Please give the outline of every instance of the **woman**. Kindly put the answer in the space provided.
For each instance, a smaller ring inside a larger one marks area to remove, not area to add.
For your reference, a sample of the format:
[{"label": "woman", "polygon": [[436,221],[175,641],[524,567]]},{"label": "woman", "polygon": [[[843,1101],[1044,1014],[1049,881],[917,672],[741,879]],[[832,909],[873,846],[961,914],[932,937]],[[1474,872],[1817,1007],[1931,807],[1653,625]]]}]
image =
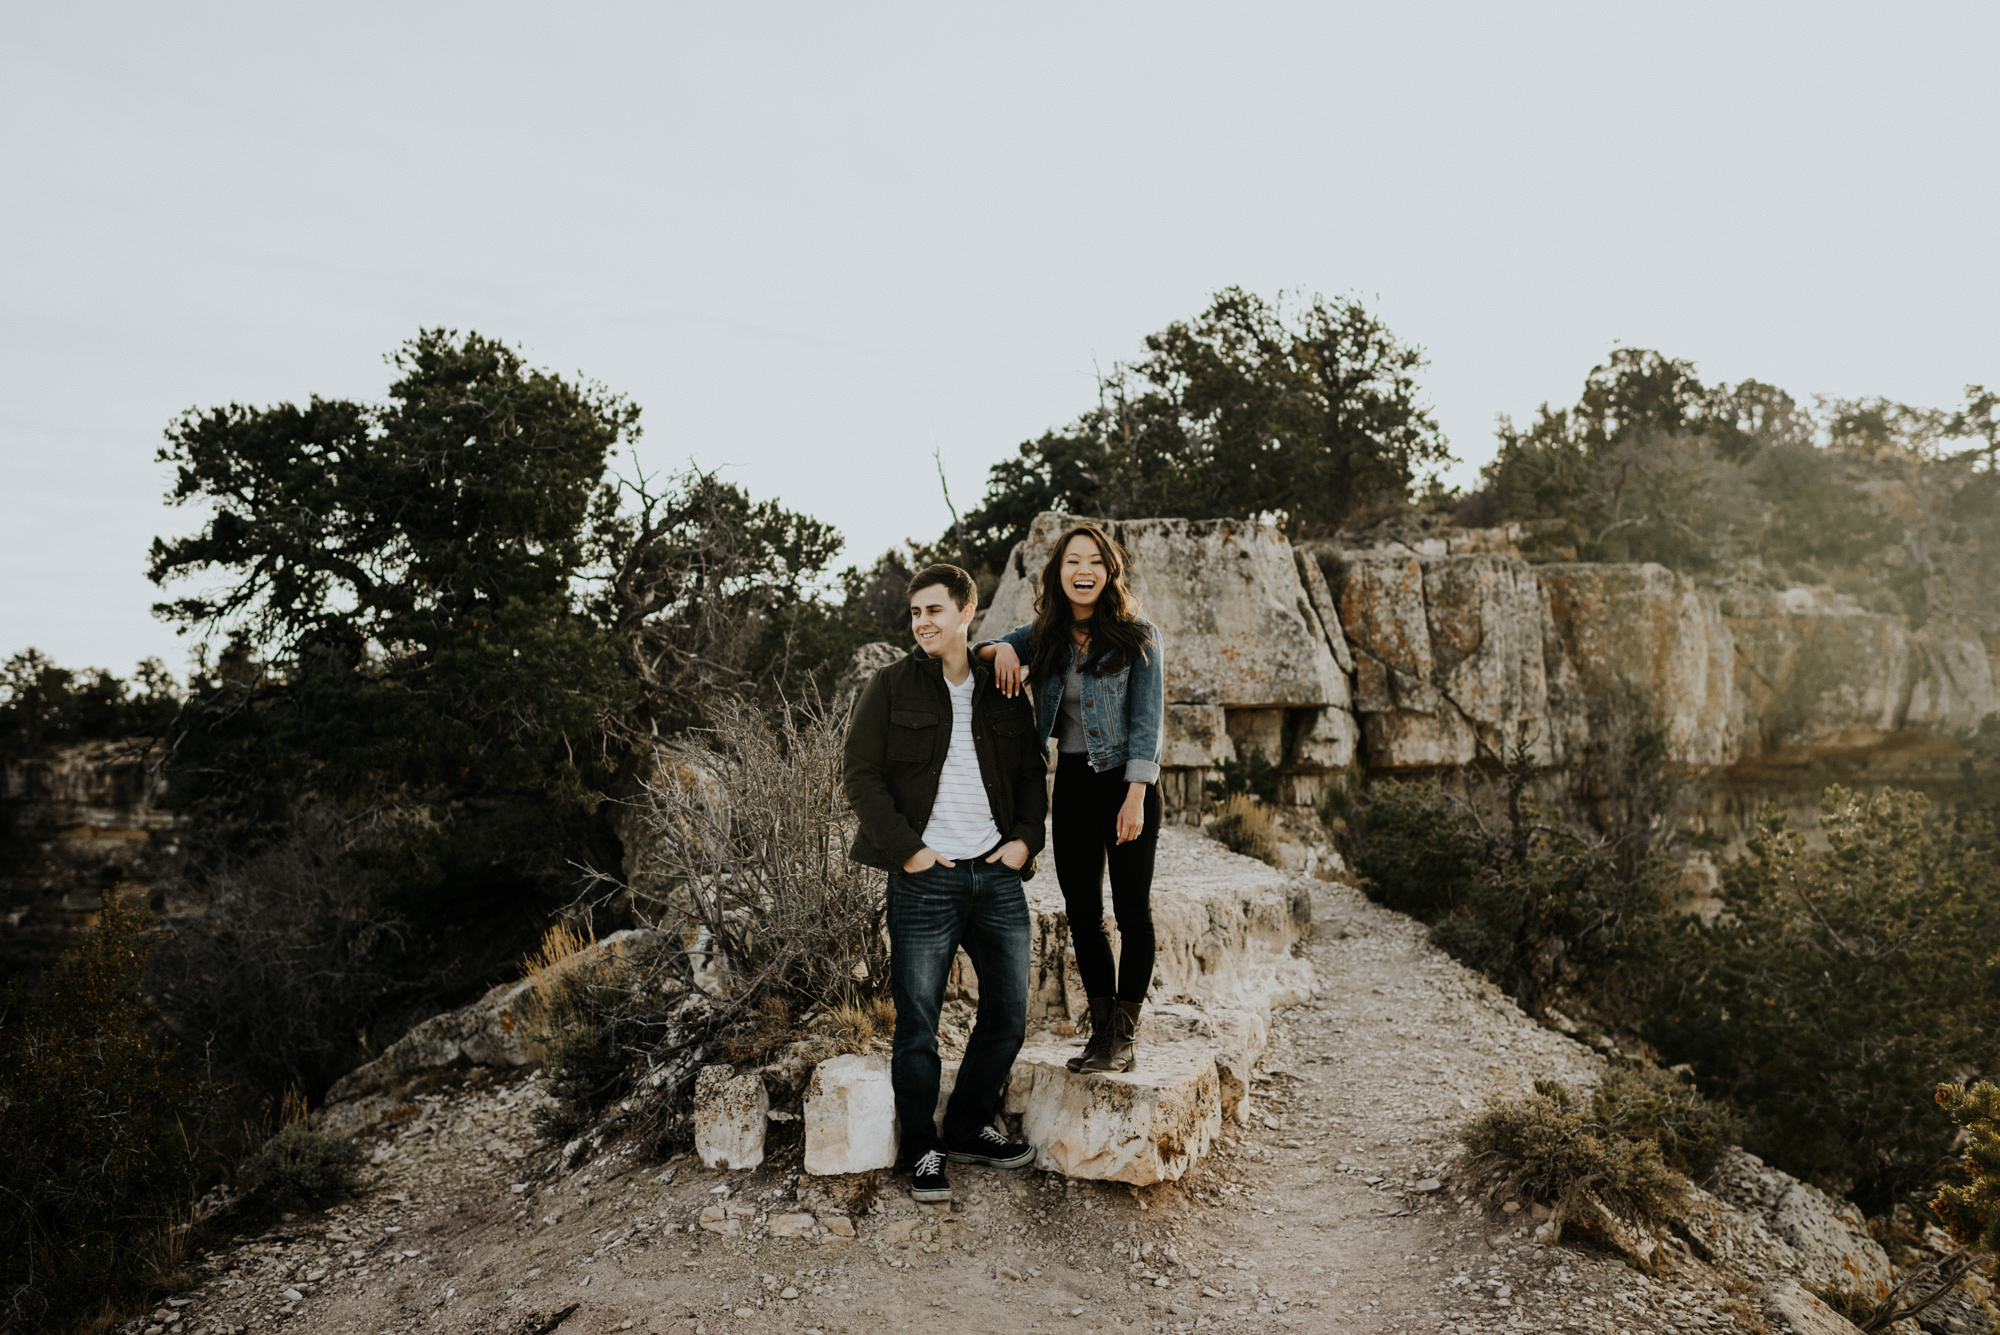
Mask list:
[{"label": "woman", "polygon": [[[1116,542],[1097,525],[1081,524],[1062,535],[1042,573],[1033,622],[979,645],[977,653],[994,661],[996,684],[1010,696],[1020,688],[1025,661],[1043,745],[1055,734],[1059,753],[1051,805],[1054,868],[1064,897],[1079,972],[1089,1000],[1091,1035],[1084,1053],[1068,1063],[1071,1070],[1122,1072],[1135,1066],[1135,1038],[1153,971],[1155,940],[1149,897],[1161,807],[1158,789],[1163,726],[1163,653],[1160,632],[1143,618],[1126,581],[1124,554]],[[1104,928],[1102,884],[1107,863],[1121,950],[1116,966]]]}]

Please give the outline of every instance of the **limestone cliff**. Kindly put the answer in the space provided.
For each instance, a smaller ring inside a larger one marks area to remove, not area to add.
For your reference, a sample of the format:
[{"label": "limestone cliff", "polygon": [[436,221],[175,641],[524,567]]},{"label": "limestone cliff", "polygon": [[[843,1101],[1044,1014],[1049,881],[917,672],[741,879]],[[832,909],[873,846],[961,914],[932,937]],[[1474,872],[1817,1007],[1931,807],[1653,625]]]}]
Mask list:
[{"label": "limestone cliff", "polygon": [[[1130,520],[1110,525],[1132,558],[1131,584],[1168,641],[1168,724],[1163,785],[1170,809],[1190,811],[1223,763],[1261,756],[1279,771],[1285,800],[1310,804],[1347,775],[1419,773],[1498,761],[1522,747],[1535,765],[1559,768],[1578,762],[1608,721],[1628,717],[1663,736],[1671,764],[1712,781],[1712,816],[1732,835],[1764,797],[1804,810],[1826,782],[1939,788],[1958,779],[1967,735],[2000,707],[1992,643],[1940,622],[1918,629],[1826,590],[1699,580],[1650,564],[1529,563],[1506,530],[1456,532],[1419,543],[1357,548],[1323,542],[1296,549],[1274,528],[1236,521]],[[979,630],[985,636],[1030,619],[1038,572],[1071,516],[1044,513],[1012,555]]]},{"label": "limestone cliff", "polygon": [[94,923],[102,891],[118,887],[159,907],[179,854],[177,819],[160,805],[163,789],[157,765],[146,738],[79,743],[43,756],[10,761],[0,771],[0,951],[0,978],[40,968],[73,944],[77,933]]}]

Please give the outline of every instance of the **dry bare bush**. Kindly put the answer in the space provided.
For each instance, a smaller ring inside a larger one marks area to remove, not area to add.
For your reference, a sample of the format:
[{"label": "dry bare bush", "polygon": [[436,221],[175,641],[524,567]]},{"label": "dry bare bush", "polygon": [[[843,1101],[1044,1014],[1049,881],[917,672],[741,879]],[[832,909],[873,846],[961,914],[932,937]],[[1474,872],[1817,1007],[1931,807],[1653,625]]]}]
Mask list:
[{"label": "dry bare bush", "polygon": [[1265,804],[1247,793],[1236,793],[1229,796],[1207,828],[1207,834],[1233,851],[1277,867],[1282,865],[1278,854],[1273,813]]},{"label": "dry bare bush", "polygon": [[[763,1061],[820,1016],[848,1006],[880,1024],[872,1002],[888,983],[888,952],[881,876],[846,857],[854,826],[840,779],[846,715],[810,703],[767,714],[750,702],[727,698],[713,703],[710,725],[665,745],[638,807],[646,848],[631,892],[634,915],[670,943],[622,973],[615,986],[594,989],[593,1018],[572,1040],[581,1077],[615,1058],[645,1076],[641,1132],[657,1142],[684,1138],[689,1092],[704,1060]],[[610,1098],[594,1075],[599,1107]],[[562,1126],[575,1130],[582,1103]]]},{"label": "dry bare bush", "polygon": [[888,979],[881,875],[847,858],[854,825],[840,780],[845,718],[813,706],[796,707],[773,717],[743,701],[727,700],[715,707],[713,723],[670,746],[670,763],[647,792],[644,820],[655,837],[648,870],[658,890],[635,897],[639,915],[683,944],[667,960],[684,978],[735,1010],[748,1011],[772,994],[804,1006],[831,1007],[879,992]]}]

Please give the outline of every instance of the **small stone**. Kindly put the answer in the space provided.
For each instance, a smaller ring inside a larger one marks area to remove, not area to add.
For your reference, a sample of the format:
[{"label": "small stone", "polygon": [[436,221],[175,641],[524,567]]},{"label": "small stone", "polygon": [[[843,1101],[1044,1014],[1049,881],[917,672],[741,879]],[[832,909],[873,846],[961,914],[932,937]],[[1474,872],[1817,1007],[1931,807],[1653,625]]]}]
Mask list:
[{"label": "small stone", "polygon": [[1509,1200],[1502,1207],[1503,1212],[1510,1215],[1516,1213],[1520,1210],[1520,1206],[1518,1202]]},{"label": "small stone", "polygon": [[510,1191],[514,1194],[523,1194],[527,1189],[527,1183],[516,1183],[510,1185]]},{"label": "small stone", "polygon": [[788,1300],[795,1300],[799,1295],[799,1291],[794,1287],[788,1286],[783,1289],[779,1295],[781,1299]]},{"label": "small stone", "polygon": [[821,1221],[832,1235],[844,1238],[854,1238],[856,1234],[854,1225],[849,1218],[841,1216],[831,1216]]},{"label": "small stone", "polygon": [[1211,1299],[1219,1299],[1223,1297],[1222,1293],[1212,1287],[1207,1286],[1203,1286],[1200,1291],[1202,1296]]},{"label": "small stone", "polygon": [[735,1315],[739,1317],[750,1317],[756,1315],[755,1309],[744,1307],[740,1307],[735,1310]]},{"label": "small stone", "polygon": [[1009,1267],[1000,1267],[997,1273],[1000,1278],[1016,1281],[1022,1280],[1021,1274],[1015,1270]]},{"label": "small stone", "polygon": [[296,1303],[302,1300],[304,1296],[300,1291],[294,1288],[287,1288],[282,1291],[281,1296],[285,1298],[288,1302]]},{"label": "small stone", "polygon": [[775,1238],[803,1238],[810,1235],[816,1222],[815,1217],[809,1213],[792,1213],[772,1216],[768,1225],[770,1235]]},{"label": "small stone", "polygon": [[1415,1184],[1413,1190],[1422,1193],[1432,1193],[1441,1189],[1442,1183],[1437,1178],[1424,1178]]}]

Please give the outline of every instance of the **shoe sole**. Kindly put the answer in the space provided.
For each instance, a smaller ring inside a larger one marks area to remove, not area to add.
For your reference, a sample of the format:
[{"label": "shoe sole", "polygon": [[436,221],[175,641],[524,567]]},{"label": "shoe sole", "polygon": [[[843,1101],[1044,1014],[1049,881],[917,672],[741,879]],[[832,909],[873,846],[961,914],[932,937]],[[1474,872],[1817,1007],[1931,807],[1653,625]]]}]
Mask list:
[{"label": "shoe sole", "polygon": [[1080,1073],[1103,1074],[1115,1074],[1130,1073],[1136,1069],[1136,1058],[1128,1061],[1123,1066],[1098,1068],[1082,1067],[1078,1068]]},{"label": "shoe sole", "polygon": [[942,1202],[952,1200],[952,1192],[950,1188],[922,1190],[913,1187],[910,1192],[911,1198],[920,1203]]},{"label": "shoe sole", "polygon": [[1023,1153],[1012,1158],[1007,1159],[964,1152],[947,1152],[947,1159],[954,1163],[982,1165],[997,1168],[1014,1168],[1028,1165],[1034,1159],[1034,1151],[1031,1147]]}]

